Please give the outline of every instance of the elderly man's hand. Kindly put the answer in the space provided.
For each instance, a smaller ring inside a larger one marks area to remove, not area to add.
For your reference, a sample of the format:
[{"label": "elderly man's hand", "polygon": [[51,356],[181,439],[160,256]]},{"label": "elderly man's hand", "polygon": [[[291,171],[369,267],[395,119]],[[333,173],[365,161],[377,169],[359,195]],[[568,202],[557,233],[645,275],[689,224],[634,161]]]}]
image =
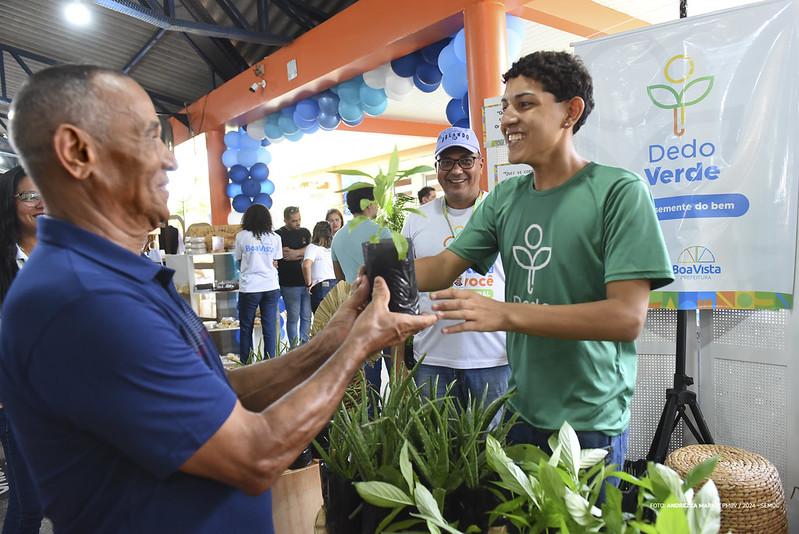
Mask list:
[{"label": "elderly man's hand", "polygon": [[383,278],[376,276],[372,293],[372,301],[364,310],[355,322],[345,341],[355,343],[365,348],[368,355],[383,348],[403,342],[409,336],[434,324],[437,320],[436,316],[431,314],[420,316],[390,312],[388,308],[390,293],[387,285]]},{"label": "elderly man's hand", "polygon": [[331,352],[336,350],[342,344],[349,333],[356,319],[366,306],[370,290],[368,279],[365,274],[365,271],[362,267],[358,276],[352,285],[350,291],[350,295],[347,299],[339,308],[330,320],[323,330],[326,340],[331,348]]}]

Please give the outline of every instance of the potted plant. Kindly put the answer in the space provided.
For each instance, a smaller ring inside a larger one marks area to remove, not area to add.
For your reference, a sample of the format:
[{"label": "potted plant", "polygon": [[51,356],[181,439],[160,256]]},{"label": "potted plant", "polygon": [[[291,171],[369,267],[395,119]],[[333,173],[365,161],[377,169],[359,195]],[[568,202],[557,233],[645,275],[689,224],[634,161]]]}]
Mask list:
[{"label": "potted plant", "polygon": [[[386,174],[381,170],[374,176],[359,170],[348,169],[334,171],[338,174],[357,176],[368,178],[369,182],[359,181],[342,190],[342,192],[349,192],[357,189],[374,187],[374,202],[377,207],[377,214],[373,221],[377,224],[377,229],[368,242],[363,244],[364,260],[367,275],[371,283],[377,275],[383,277],[387,282],[391,295],[389,306],[391,311],[413,314],[419,314],[418,292],[415,277],[413,244],[404,237],[396,226],[396,221],[401,219],[405,212],[422,213],[414,208],[407,206],[408,202],[395,194],[395,182],[413,175],[434,170],[429,166],[418,166],[405,170],[400,170],[398,153],[396,146],[390,158]],[[366,216],[356,216],[351,225],[351,229],[369,220]],[[391,239],[380,239],[386,229],[390,231]],[[361,200],[363,210],[370,205],[370,200]]]},{"label": "potted plant", "polygon": [[[413,496],[417,483],[427,489],[452,523],[482,532],[487,530],[490,511],[501,502],[492,494],[490,481],[498,481],[499,477],[488,466],[485,453],[486,438],[491,435],[502,444],[513,420],[489,430],[491,422],[512,392],[488,404],[477,398],[464,408],[451,396],[425,399],[414,381],[415,368],[408,373],[391,373],[388,391],[381,396],[363,386],[356,395],[347,392],[347,400],[336,413],[329,429],[329,447],[316,446],[323,460],[322,479],[328,534],[389,532],[400,527],[424,526],[429,519],[414,516],[419,510],[414,503],[403,503],[372,496],[392,485]],[[369,415],[370,396],[380,406],[378,418]],[[408,461],[413,461],[414,483],[408,484]]]}]

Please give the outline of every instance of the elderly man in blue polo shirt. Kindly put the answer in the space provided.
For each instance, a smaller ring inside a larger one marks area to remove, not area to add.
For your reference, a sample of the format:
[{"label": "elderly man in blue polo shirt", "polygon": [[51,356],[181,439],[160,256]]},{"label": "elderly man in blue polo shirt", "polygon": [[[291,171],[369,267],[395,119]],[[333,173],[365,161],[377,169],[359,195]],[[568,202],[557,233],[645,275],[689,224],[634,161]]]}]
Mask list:
[{"label": "elderly man in blue polo shirt", "polygon": [[107,69],[73,65],[46,69],[33,75],[15,98],[11,125],[12,143],[48,204],[49,216],[39,224],[39,244],[5,300],[0,348],[0,394],[42,499],[45,515],[53,520],[56,532],[73,533],[272,533],[270,486],[330,419],[346,387],[369,354],[431,324],[436,318],[392,314],[387,309],[388,289],[378,278],[367,307],[368,286],[357,281],[353,294],[322,333],[287,356],[225,374],[216,351],[202,325],[173,288],[171,271],[138,255],[149,231],[167,218],[167,172],[177,165],[159,137],[159,121],[147,94],[132,79]]}]

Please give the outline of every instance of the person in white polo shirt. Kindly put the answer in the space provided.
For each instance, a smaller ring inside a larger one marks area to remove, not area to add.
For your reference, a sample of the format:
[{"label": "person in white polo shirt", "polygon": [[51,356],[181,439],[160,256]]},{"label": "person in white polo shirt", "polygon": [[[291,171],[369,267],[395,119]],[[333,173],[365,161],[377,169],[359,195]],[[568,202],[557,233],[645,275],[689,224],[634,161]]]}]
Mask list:
[{"label": "person in white polo shirt", "polygon": [[277,339],[276,328],[278,301],[280,294],[277,266],[277,260],[282,258],[282,239],[273,229],[271,214],[265,206],[253,203],[246,211],[242,219],[242,230],[236,236],[234,256],[240,264],[239,301],[240,343],[240,359],[242,363],[248,363],[252,346],[252,334],[256,309],[260,308],[264,345],[264,358],[277,356]]},{"label": "person in white polo shirt", "polygon": [[[452,127],[443,131],[439,136],[435,151],[437,178],[445,194],[419,207],[423,215],[408,214],[402,233],[413,240],[417,258],[438,255],[464,227],[484,195],[479,184],[483,162],[476,136],[471,129]],[[510,373],[507,361],[504,332],[468,332],[451,335],[442,334],[441,329],[456,322],[440,320],[437,324],[416,334],[413,341],[415,359],[425,358],[417,372],[417,383],[434,383],[438,376],[437,395],[442,396],[449,382],[456,381],[451,393],[464,404],[470,398],[480,398],[487,391],[486,402],[489,403],[506,392]],[[454,281],[453,287],[471,290],[500,301],[504,301],[504,274],[501,261],[498,257],[491,269],[483,276],[470,268]],[[420,293],[421,313],[431,312],[431,302],[428,293]],[[422,391],[429,395],[429,388]]]}]

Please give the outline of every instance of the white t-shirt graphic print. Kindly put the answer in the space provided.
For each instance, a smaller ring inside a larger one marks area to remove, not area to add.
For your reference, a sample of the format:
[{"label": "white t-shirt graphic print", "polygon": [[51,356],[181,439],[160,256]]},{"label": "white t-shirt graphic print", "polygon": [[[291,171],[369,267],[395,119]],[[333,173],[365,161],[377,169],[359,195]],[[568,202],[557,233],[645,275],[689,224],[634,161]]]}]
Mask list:
[{"label": "white t-shirt graphic print", "polygon": [[[472,369],[494,367],[507,364],[504,332],[466,332],[454,334],[442,334],[440,329],[462,322],[442,320],[414,336],[414,352],[417,359],[426,354],[424,364],[460,369]],[[440,197],[418,208],[426,217],[411,213],[407,216],[402,233],[413,240],[416,257],[434,256],[444,250],[453,238],[453,229],[456,236],[462,230],[471,216],[474,207],[459,210],[448,207],[444,216],[444,198]],[[505,277],[500,257],[484,277],[470,268],[455,280],[453,288],[471,290],[499,301],[504,301],[505,289]],[[421,313],[431,313],[432,303],[428,293],[419,292]]]},{"label": "white t-shirt graphic print", "polygon": [[236,260],[240,262],[240,275],[239,288],[241,292],[249,293],[269,291],[279,289],[278,273],[272,262],[282,258],[282,241],[279,235],[273,232],[264,234],[256,238],[249,230],[242,230],[236,236],[234,255]]}]

